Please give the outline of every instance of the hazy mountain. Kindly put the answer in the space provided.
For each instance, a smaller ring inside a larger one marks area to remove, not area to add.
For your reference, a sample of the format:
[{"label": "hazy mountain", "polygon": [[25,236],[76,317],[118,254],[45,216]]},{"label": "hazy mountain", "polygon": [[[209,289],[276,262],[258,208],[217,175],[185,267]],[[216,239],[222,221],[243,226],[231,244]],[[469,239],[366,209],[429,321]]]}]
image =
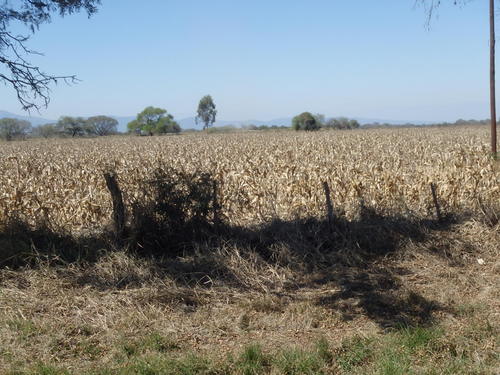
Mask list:
[{"label": "hazy mountain", "polygon": [[[266,125],[291,126],[291,118],[281,118],[267,121],[255,120],[235,120],[231,121],[225,120],[217,120],[213,126],[225,126],[232,125],[238,127],[246,125],[258,125],[256,126]],[[203,123],[196,124],[195,117],[183,118],[185,119],[176,120],[183,129],[203,129]]]},{"label": "hazy mountain", "polygon": [[0,118],[16,118],[16,119],[29,121],[32,125],[32,126],[36,126],[49,123],[53,123],[57,121],[38,117],[30,116],[26,116],[14,114],[10,112],[0,110]]},{"label": "hazy mountain", "polygon": [[416,125],[424,125],[433,124],[437,122],[435,121],[422,121],[400,120],[392,120],[382,119],[368,118],[364,118],[354,117],[353,119],[357,120],[361,125],[378,123],[380,124],[401,125],[402,125],[410,123]]}]

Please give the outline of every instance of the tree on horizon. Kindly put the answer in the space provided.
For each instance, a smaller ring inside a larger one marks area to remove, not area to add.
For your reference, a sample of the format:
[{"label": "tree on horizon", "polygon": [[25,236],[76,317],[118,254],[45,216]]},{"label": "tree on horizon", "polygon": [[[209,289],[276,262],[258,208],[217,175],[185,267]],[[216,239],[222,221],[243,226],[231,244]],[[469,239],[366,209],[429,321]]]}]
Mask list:
[{"label": "tree on horizon", "polygon": [[204,124],[203,129],[204,130],[212,126],[216,119],[217,112],[215,104],[211,96],[207,95],[200,100],[197,111],[197,115],[195,119],[197,125],[200,120]]}]

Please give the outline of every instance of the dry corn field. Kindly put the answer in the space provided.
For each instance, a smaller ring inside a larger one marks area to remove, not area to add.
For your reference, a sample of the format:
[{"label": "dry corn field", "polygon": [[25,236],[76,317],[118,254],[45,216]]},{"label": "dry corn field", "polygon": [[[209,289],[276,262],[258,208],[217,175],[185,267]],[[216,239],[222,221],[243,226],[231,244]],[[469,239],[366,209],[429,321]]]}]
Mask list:
[{"label": "dry corn field", "polygon": [[480,203],[500,202],[499,172],[488,154],[488,130],[484,127],[452,127],[423,129],[380,129],[336,132],[302,133],[283,132],[267,133],[205,134],[147,138],[120,137],[103,139],[55,140],[2,143],[0,149],[0,222],[10,215],[17,214],[28,220],[47,218],[52,225],[72,231],[99,227],[111,217],[111,201],[102,173],[108,170],[115,171],[127,203],[142,199],[141,183],[150,177],[155,168],[165,166],[186,171],[207,171],[217,180],[219,198],[223,213],[233,224],[248,224],[261,222],[270,218],[317,217],[324,214],[325,196],[322,182],[326,181],[330,187],[334,207],[352,215],[361,200],[380,211],[403,211],[420,215],[432,215],[433,209],[430,182],[436,183],[439,201],[445,211],[477,209]]}]

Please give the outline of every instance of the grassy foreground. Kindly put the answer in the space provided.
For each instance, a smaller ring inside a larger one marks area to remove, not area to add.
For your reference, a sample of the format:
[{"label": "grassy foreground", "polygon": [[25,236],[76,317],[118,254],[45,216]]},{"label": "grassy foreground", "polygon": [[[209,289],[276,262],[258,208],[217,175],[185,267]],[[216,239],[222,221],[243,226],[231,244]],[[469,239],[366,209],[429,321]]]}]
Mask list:
[{"label": "grassy foreground", "polygon": [[[474,327],[476,332],[469,331],[462,337],[454,338],[446,337],[440,327],[424,328],[403,328],[381,337],[367,337],[355,336],[342,342],[341,346],[333,349],[325,338],[319,339],[313,348],[305,349],[295,348],[283,349],[269,353],[263,351],[262,347],[257,344],[247,346],[237,353],[231,353],[223,360],[217,360],[191,353],[178,355],[178,345],[157,333],[151,334],[141,339],[123,345],[121,356],[116,359],[115,364],[83,371],[73,371],[64,366],[50,365],[38,363],[29,370],[7,372],[11,374],[136,374],[256,374],[329,374],[334,373],[345,374],[406,374],[415,373],[438,374],[477,374],[488,373],[489,363],[493,363],[493,358],[484,358],[482,363],[477,360],[471,352],[456,352],[465,349],[467,345],[475,345],[490,338],[493,328],[487,325]],[[84,346],[82,355],[97,355],[99,351],[91,346]]]},{"label": "grassy foreground", "polygon": [[497,374],[499,369],[498,342],[499,301],[498,294],[498,258],[499,228],[470,217],[444,228],[429,229],[419,241],[404,239],[393,252],[380,257],[354,258],[325,253],[296,253],[289,243],[272,244],[266,257],[249,247],[223,242],[212,248],[207,244],[190,253],[163,259],[132,255],[122,251],[103,252],[94,262],[84,261],[69,263],[41,257],[30,266],[14,270],[5,267],[0,273],[0,374],[23,374]]}]

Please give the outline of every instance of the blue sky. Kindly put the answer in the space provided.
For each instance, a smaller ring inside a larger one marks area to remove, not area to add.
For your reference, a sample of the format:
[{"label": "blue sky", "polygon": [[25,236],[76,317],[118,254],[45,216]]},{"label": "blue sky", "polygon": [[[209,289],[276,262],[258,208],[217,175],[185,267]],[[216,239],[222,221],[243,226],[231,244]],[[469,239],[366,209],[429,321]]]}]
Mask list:
[{"label": "blue sky", "polygon": [[[148,105],[163,107],[179,118],[193,116],[200,98],[207,93],[212,95],[219,111],[219,118],[226,120],[269,119],[292,116],[305,110],[330,116],[348,116],[398,120],[437,121],[488,117],[488,10],[486,1],[475,0],[463,7],[451,6],[452,0],[447,0],[428,31],[424,9],[414,7],[414,0],[211,0],[103,0],[99,12],[89,20],[84,14],[62,18],[54,17],[53,22],[43,26],[31,39],[29,46],[45,54],[31,59],[49,72],[56,74],[76,74],[82,81],[73,87],[61,84],[54,88],[49,108],[41,111],[43,117],[55,119],[62,115],[134,115]],[[12,90],[2,85],[0,110],[22,113]]]}]

